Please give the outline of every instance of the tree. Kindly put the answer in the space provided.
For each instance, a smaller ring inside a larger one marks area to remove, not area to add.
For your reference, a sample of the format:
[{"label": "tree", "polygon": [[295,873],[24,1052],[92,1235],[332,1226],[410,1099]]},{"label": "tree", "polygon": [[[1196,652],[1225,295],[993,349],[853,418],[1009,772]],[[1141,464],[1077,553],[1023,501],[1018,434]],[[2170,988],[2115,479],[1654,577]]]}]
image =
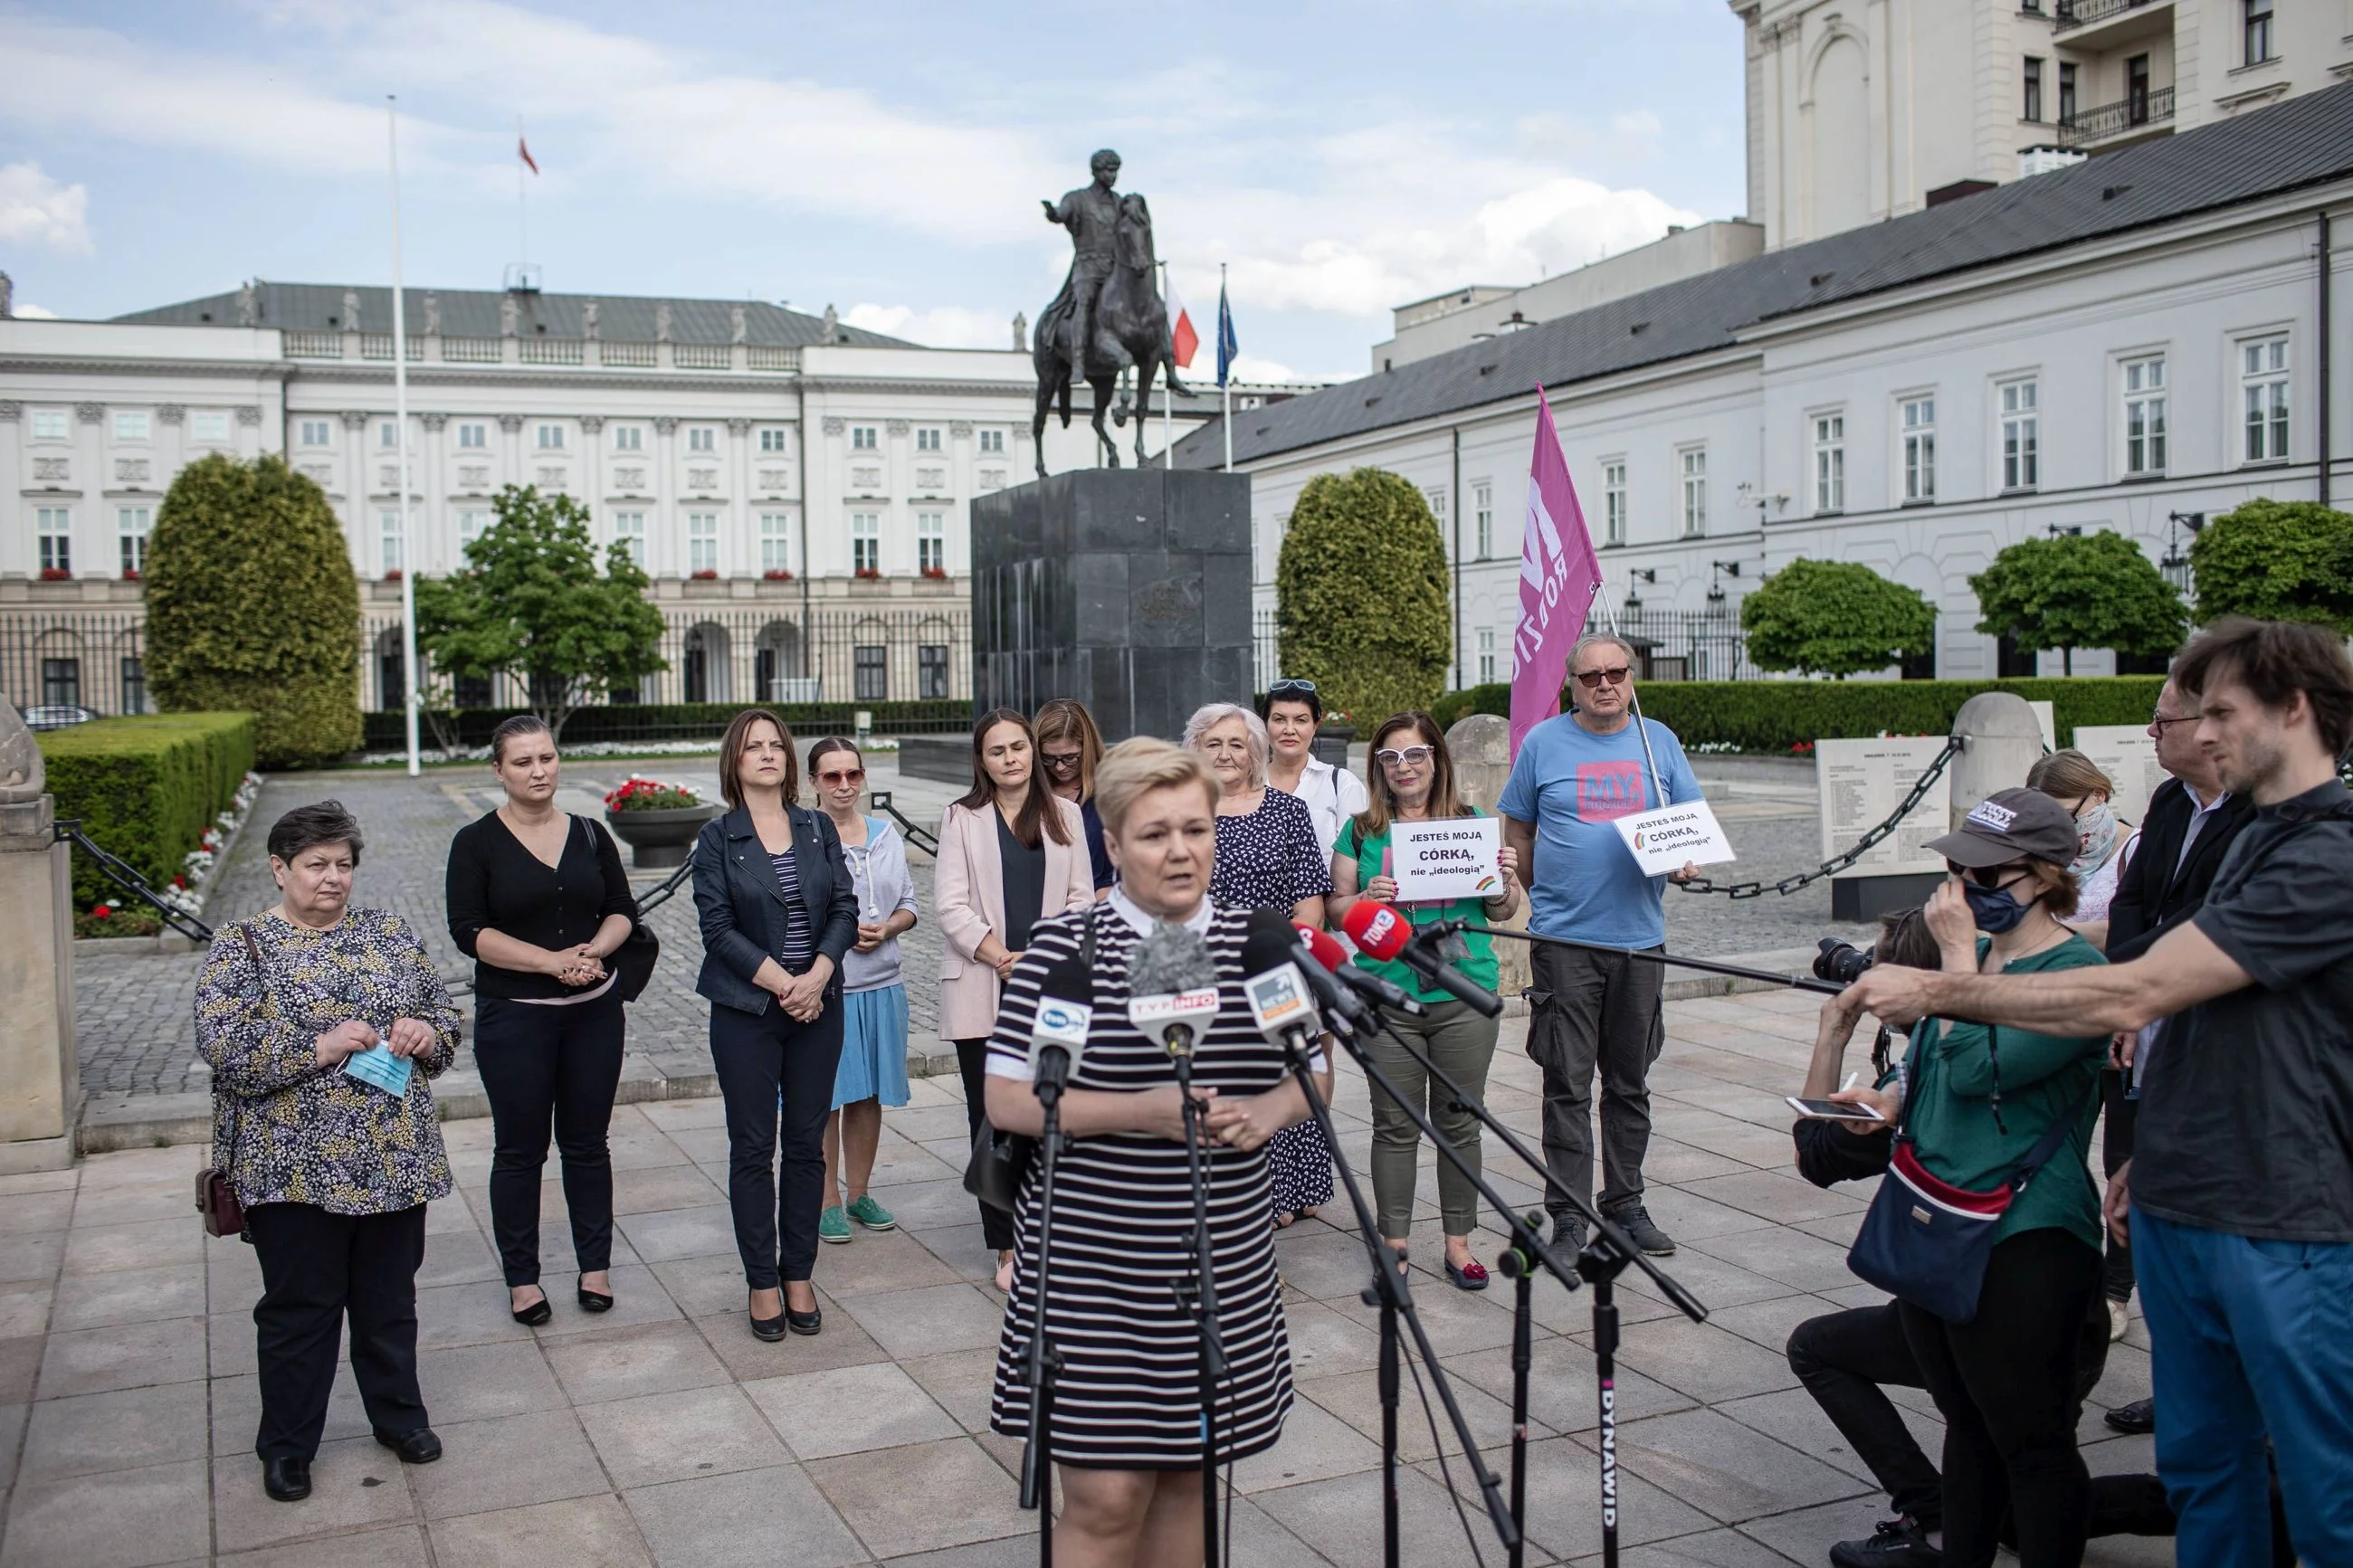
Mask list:
[{"label": "tree", "polygon": [[2189,618],[2179,593],[2136,545],[2117,533],[2105,531],[2026,540],[2000,552],[1986,571],[1968,579],[1984,614],[1976,629],[1984,634],[2010,637],[2021,653],[2062,649],[2064,673],[2071,675],[2073,649],[2107,647],[2129,655],[2165,655],[2179,647]]},{"label": "tree", "polygon": [[359,597],[345,535],[322,491],[273,455],[246,462],[214,453],[181,469],[158,511],[143,577],[148,622],[144,672],[164,710],[244,710],[256,714],[256,764],[268,768],[301,767],[335,760],[359,748],[363,734],[359,705]]},{"label": "tree", "polygon": [[1443,689],[1452,644],[1446,555],[1436,521],[1419,490],[1398,474],[1368,468],[1312,479],[1298,496],[1279,557],[1277,582],[1282,674],[1316,680],[1324,706],[1371,723],[1402,710],[1427,708]]},{"label": "tree", "polygon": [[2318,623],[2353,637],[2353,514],[2309,502],[2282,502],[2260,498],[2211,521],[2191,544],[2189,558],[2196,582],[2196,616],[2201,625],[2232,614],[2261,619]]},{"label": "tree", "polygon": [[1934,650],[1936,611],[1918,591],[1888,580],[1863,564],[1798,559],[1768,577],[1741,603],[1741,620],[1750,657],[1764,670],[1824,674],[1838,678],[1884,668]]},{"label": "tree", "polygon": [[610,543],[600,576],[586,509],[569,497],[510,485],[493,499],[493,523],[466,547],[467,566],[444,580],[422,579],[415,585],[420,651],[430,657],[440,679],[510,677],[524,685],[530,708],[558,736],[574,709],[667,667],[656,651],[665,621],[644,595],[649,581],[620,542]]}]

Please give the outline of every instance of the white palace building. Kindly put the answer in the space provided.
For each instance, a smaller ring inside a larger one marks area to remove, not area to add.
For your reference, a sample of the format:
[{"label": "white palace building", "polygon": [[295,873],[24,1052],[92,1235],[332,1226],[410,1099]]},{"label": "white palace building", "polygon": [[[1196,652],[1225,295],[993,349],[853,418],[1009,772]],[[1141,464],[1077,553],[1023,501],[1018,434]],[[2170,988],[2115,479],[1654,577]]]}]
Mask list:
[{"label": "white palace building", "polygon": [[[2193,529],[2248,499],[2353,500],[2353,310],[2344,297],[2353,190],[2353,2],[2273,0],[1734,0],[1747,47],[1749,213],[1523,289],[1470,286],[1404,307],[1365,378],[1234,416],[1233,458],[1251,477],[1259,611],[1271,614],[1279,546],[1300,489],[1314,475],[1371,465],[1407,475],[1429,498],[1454,562],[1458,684],[1508,679],[1536,388],[1546,389],[1603,569],[1606,603],[1641,637],[1654,675],[1740,676],[1737,602],[1767,574],[1799,556],[1860,562],[1922,591],[1941,611],[1933,673],[1952,679],[2039,672],[1982,634],[1968,580],[2010,543],[2052,533],[2115,530],[2181,579]],[[1219,464],[1222,437],[1213,423],[1179,441],[1181,466]],[[2075,656],[2076,673],[2109,673],[2112,655]]]}]

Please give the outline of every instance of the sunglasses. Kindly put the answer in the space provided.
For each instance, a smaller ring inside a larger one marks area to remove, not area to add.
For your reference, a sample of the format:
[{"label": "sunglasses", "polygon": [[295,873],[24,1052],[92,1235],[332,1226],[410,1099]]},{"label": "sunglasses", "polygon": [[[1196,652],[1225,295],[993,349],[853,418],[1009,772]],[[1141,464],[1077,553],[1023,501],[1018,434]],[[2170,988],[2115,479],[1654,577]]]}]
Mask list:
[{"label": "sunglasses", "polygon": [[1620,685],[1626,682],[1630,673],[1630,667],[1622,665],[1614,667],[1576,673],[1575,679],[1588,690],[1597,689],[1604,684]]},{"label": "sunglasses", "polygon": [[1063,771],[1078,767],[1082,760],[1081,752],[1041,753],[1041,760],[1048,768],[1057,771]]},{"label": "sunglasses", "polygon": [[1314,694],[1317,689],[1316,683],[1311,679],[1286,678],[1271,683],[1267,691],[1270,698],[1296,694]]},{"label": "sunglasses", "polygon": [[860,767],[855,769],[825,771],[817,776],[822,785],[834,786],[861,783],[866,776],[866,770]]},{"label": "sunglasses", "polygon": [[1402,766],[1421,766],[1429,763],[1434,756],[1433,748],[1426,744],[1419,744],[1401,749],[1384,749],[1374,753],[1375,759],[1386,768],[1394,769]]},{"label": "sunglasses", "polygon": [[2000,889],[2014,879],[2011,874],[2023,874],[2031,868],[2023,863],[2012,863],[2000,867],[1970,868],[1948,860],[1947,867],[1949,873],[1972,882],[1981,889],[1990,890]]}]

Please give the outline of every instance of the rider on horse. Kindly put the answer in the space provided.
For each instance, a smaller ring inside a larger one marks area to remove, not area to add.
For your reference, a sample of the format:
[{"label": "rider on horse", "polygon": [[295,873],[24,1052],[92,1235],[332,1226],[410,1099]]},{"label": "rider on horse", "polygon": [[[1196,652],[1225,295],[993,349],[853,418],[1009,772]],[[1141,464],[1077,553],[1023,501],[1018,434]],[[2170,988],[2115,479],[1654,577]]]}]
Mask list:
[{"label": "rider on horse", "polygon": [[1117,153],[1108,149],[1097,152],[1091,159],[1092,184],[1067,193],[1059,204],[1041,201],[1048,221],[1068,228],[1076,252],[1060,297],[1050,306],[1039,326],[1046,329],[1066,300],[1071,326],[1067,353],[1073,367],[1073,379],[1084,379],[1086,352],[1092,343],[1098,295],[1116,263],[1115,233],[1120,214],[1120,201],[1113,189],[1122,164]]}]

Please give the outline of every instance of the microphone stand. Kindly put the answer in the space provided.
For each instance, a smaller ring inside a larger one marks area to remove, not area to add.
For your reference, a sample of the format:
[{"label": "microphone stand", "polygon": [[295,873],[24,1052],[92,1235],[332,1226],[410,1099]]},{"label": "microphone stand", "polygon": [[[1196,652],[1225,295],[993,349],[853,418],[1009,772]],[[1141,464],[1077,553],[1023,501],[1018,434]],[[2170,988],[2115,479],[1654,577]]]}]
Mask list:
[{"label": "microphone stand", "polygon": [[[1498,1257],[1498,1269],[1514,1282],[1514,1332],[1511,1363],[1513,1371],[1510,1506],[1514,1520],[1525,1522],[1525,1476],[1532,1352],[1532,1299],[1536,1260],[1515,1243]],[[1524,1544],[1514,1542],[1509,1551],[1508,1568],[1523,1568]],[[1538,1223],[1542,1215],[1532,1212],[1525,1219],[1531,1227]]]},{"label": "microphone stand", "polygon": [[1717,961],[1672,955],[1661,952],[1596,943],[1536,934],[1529,931],[1461,920],[1434,921],[1417,929],[1417,936],[1430,932],[1448,934],[1463,931],[1524,941],[1535,944],[1606,953],[1759,982],[1769,985],[1810,991],[1825,994],[1839,994],[1845,986],[1809,975],[1776,973]]},{"label": "microphone stand", "polygon": [[1163,1039],[1169,1048],[1179,1089],[1192,1189],[1195,1282],[1189,1287],[1180,1282],[1176,1288],[1180,1306],[1194,1318],[1199,1340],[1198,1375],[1201,1413],[1205,1568],[1218,1568],[1219,1552],[1216,1460],[1218,1435],[1217,1390],[1228,1373],[1213,1270],[1213,1251],[1208,1222],[1205,1110],[1193,1097],[1191,1084],[1191,1040],[1186,1038],[1180,1049],[1173,1029]]},{"label": "microphone stand", "polygon": [[1019,1507],[1040,1511],[1039,1557],[1040,1568],[1051,1568],[1053,1520],[1049,1434],[1051,1405],[1062,1363],[1060,1355],[1049,1340],[1046,1324],[1053,1214],[1059,1158],[1063,1142],[1059,1121],[1059,1105],[1065,1085],[1052,1076],[1039,1079],[1034,1089],[1044,1111],[1040,1142],[1040,1195],[1035,1303],[1025,1374],[1031,1394],[1020,1480]]}]

